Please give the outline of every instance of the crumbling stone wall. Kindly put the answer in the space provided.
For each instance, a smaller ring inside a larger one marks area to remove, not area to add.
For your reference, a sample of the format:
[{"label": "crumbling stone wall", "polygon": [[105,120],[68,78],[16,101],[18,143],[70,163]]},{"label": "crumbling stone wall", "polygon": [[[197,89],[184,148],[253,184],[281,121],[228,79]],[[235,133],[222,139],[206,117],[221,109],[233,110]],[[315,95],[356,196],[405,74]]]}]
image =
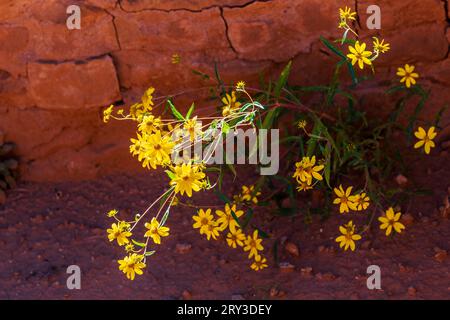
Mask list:
[{"label": "crumbling stone wall", "polygon": [[[392,50],[377,61],[378,80],[362,92],[371,98],[373,105],[386,103],[378,93],[395,74],[396,67],[406,62],[416,64],[422,76],[421,81],[434,89],[427,111],[430,115],[442,106],[443,102],[450,101],[449,10],[448,1],[436,0],[340,0],[123,0],[0,0],[0,130],[6,133],[8,139],[17,143],[22,163],[22,176],[29,180],[58,180],[90,178],[137,167],[128,152],[128,138],[133,132],[132,126],[114,123],[106,126],[101,122],[101,108],[118,101],[130,103],[150,85],[155,86],[162,95],[206,86],[204,82],[190,72],[191,67],[210,73],[216,61],[225,81],[245,80],[249,83],[256,82],[259,73],[274,74],[291,59],[295,63],[291,82],[304,85],[319,84],[329,78],[334,60],[322,47],[318,40],[319,36],[338,37],[337,22],[338,7],[347,5],[358,11],[360,18],[357,28],[363,40],[379,33],[391,43]],[[382,10],[382,30],[374,32],[365,28],[366,9],[369,4],[378,4]],[[81,7],[81,30],[68,30],[66,26],[66,8],[73,3]],[[181,56],[182,64],[171,64],[171,57],[175,52]]]}]

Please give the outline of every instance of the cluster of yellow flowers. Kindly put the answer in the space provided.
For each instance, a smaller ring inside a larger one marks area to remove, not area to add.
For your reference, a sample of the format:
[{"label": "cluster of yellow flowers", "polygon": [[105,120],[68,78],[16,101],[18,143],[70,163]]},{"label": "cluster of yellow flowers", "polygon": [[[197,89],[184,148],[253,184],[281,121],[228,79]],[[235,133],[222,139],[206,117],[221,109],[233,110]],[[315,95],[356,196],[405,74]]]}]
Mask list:
[{"label": "cluster of yellow flowers", "polygon": [[[363,70],[364,65],[368,65],[373,68],[372,62],[378,58],[380,54],[385,53],[390,50],[390,43],[385,43],[385,39],[380,39],[377,37],[373,37],[372,45],[373,47],[372,51],[366,50],[368,45],[364,42],[356,41],[353,46],[349,44],[348,48],[349,52],[347,56],[351,61],[352,65],[358,64],[359,68]],[[353,33],[358,38],[358,34],[349,26],[348,21],[352,22],[356,20],[357,13],[352,11],[350,7],[345,7],[344,9],[340,8],[339,11],[340,21],[338,27],[345,30],[341,41],[343,44],[346,40],[349,31]]]},{"label": "cluster of yellow flowers", "polygon": [[[351,61],[352,65],[358,64],[359,68],[363,69],[366,64],[373,68],[373,62],[378,58],[380,54],[384,54],[390,50],[390,44],[385,42],[385,40],[377,37],[373,37],[372,45],[373,47],[372,51],[367,50],[367,44],[357,40],[353,45],[349,45],[348,48],[349,52],[347,56]],[[339,10],[340,21],[338,27],[345,29],[345,31],[341,42],[344,43],[347,37],[348,32],[351,31],[358,38],[358,34],[349,26],[348,21],[356,21],[356,12],[353,12],[348,6],[343,9],[341,7]],[[405,83],[405,87],[409,88],[416,83],[416,79],[419,78],[419,74],[414,72],[415,66],[407,64],[404,65],[406,66],[397,68],[397,75],[401,77],[400,82]]]},{"label": "cluster of yellow flowers", "polygon": [[[355,211],[361,211],[367,209],[370,204],[370,198],[364,192],[354,195],[351,194],[353,186],[351,186],[344,190],[341,184],[339,188],[335,188],[334,191],[337,197],[332,203],[339,205],[340,213],[344,213],[349,212],[349,209]],[[400,212],[394,213],[394,208],[390,208],[385,211],[385,215],[377,219],[381,222],[380,229],[386,229],[386,236],[390,235],[393,229],[400,234],[405,227],[399,220],[401,216]],[[343,226],[338,227],[342,235],[336,238],[336,242],[339,242],[341,248],[355,250],[355,241],[360,240],[361,236],[355,233],[355,226],[351,220]]]},{"label": "cluster of yellow flowers", "polygon": [[[119,246],[124,246],[127,256],[119,261],[119,269],[132,281],[136,274],[141,275],[146,265],[146,259],[156,252],[150,249],[149,241],[151,238],[154,245],[160,245],[163,237],[169,236],[169,228],[165,225],[171,208],[180,203],[178,195],[191,197],[196,191],[212,189],[217,183],[211,184],[205,172],[208,159],[187,159],[178,157],[178,153],[199,143],[208,145],[212,143],[215,129],[221,129],[220,133],[243,126],[251,125],[257,110],[263,106],[253,101],[246,90],[244,81],[239,81],[235,90],[223,97],[222,116],[202,118],[190,117],[193,110],[193,105],[187,115],[183,117],[168,100],[176,119],[164,119],[152,113],[155,106],[153,95],[156,90],[152,87],[146,90],[140,102],[132,105],[128,114],[121,108],[113,115],[114,105],[104,110],[103,119],[106,124],[110,119],[121,120],[129,120],[137,122],[136,138],[131,138],[130,153],[138,159],[144,168],[151,169],[164,168],[170,180],[166,191],[159,197],[141,214],[136,215],[134,221],[125,221],[117,218],[118,210],[112,210],[106,214],[116,220],[107,231],[110,242],[116,240]],[[219,232],[228,228],[227,242],[232,246],[244,246],[244,251],[250,251],[249,257],[255,257],[251,269],[259,270],[267,266],[265,258],[257,253],[263,249],[257,231],[251,236],[246,237],[230,213],[236,211],[236,204],[243,202],[257,204],[260,192],[255,192],[254,186],[243,186],[242,193],[235,197],[235,203],[231,208],[227,205],[224,211],[217,210],[218,220],[213,220],[210,211],[199,210],[197,218],[200,232],[210,238],[217,239]],[[148,220],[144,225],[146,231],[144,235],[145,242],[141,242],[131,239],[135,228],[156,205],[160,205],[155,216]],[[236,95],[237,91],[246,94],[251,102],[241,106]],[[179,56],[175,55],[171,58],[173,63],[179,63]],[[201,120],[207,120],[208,124],[202,127]],[[243,211],[237,210],[237,218]]]},{"label": "cluster of yellow flowers", "polygon": [[313,178],[322,182],[323,178],[320,172],[324,169],[324,165],[320,164],[316,165],[316,156],[310,157],[303,157],[301,161],[295,163],[296,169],[293,176],[299,184],[297,188],[298,191],[305,191],[309,190],[313,188]]},{"label": "cluster of yellow flowers", "polygon": [[[231,204],[225,204],[224,210],[215,210],[215,217],[211,212],[213,211],[209,208],[205,210],[199,209],[196,215],[193,216],[194,223],[193,226],[194,229],[199,229],[200,234],[204,234],[208,240],[213,239],[217,241],[221,232],[227,231],[226,238],[227,244],[232,248],[243,248],[244,252],[249,252],[248,258],[253,260],[250,268],[257,271],[267,267],[267,259],[259,253],[264,249],[262,245],[262,240],[259,236],[258,231],[254,230],[252,235],[246,235],[241,228],[238,220],[245,212],[237,208],[238,203],[235,202]],[[234,197],[237,200],[255,204],[259,202],[257,197],[261,194],[254,191],[254,186],[242,186],[242,193]]]}]

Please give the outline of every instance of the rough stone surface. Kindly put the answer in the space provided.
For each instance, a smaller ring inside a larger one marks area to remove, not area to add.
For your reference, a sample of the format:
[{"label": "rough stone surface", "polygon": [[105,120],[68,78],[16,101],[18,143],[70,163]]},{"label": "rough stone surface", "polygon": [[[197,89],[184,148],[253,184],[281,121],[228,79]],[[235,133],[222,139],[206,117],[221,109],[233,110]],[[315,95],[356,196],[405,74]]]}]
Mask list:
[{"label": "rough stone surface", "polygon": [[329,36],[338,34],[336,28],[337,20],[336,13],[340,5],[350,4],[350,1],[337,1],[333,0],[327,1],[316,0],[308,1],[295,0],[291,1],[277,1],[270,3],[270,11],[267,3],[256,2],[252,5],[242,8],[234,8],[224,9],[224,15],[229,27],[229,37],[240,58],[251,60],[273,60],[280,62],[288,60],[300,53],[309,52],[313,41],[317,40],[318,35]]},{"label": "rough stone surface", "polygon": [[[257,85],[259,74],[274,78],[289,60],[294,61],[290,83],[297,85],[319,85],[329,80],[336,60],[319,41],[320,35],[333,39],[339,37],[337,9],[346,5],[359,12],[360,20],[355,26],[363,40],[369,41],[374,36],[381,36],[391,43],[391,51],[377,60],[377,81],[357,93],[372,107],[368,114],[382,116],[387,112],[378,106],[391,104],[393,98],[379,94],[398,80],[395,75],[396,68],[405,63],[415,64],[425,86],[433,88],[426,111],[429,116],[440,109],[450,98],[448,89],[450,64],[449,52],[450,36],[448,4],[440,0],[406,1],[332,0],[166,0],[1,0],[0,5],[0,130],[5,132],[7,139],[16,142],[21,160],[22,177],[27,180],[58,180],[90,178],[138,166],[127,152],[129,137],[135,131],[131,125],[121,123],[104,125],[101,121],[101,110],[110,104],[122,100],[128,105],[141,96],[143,90],[152,84],[160,95],[189,92],[177,98],[182,109],[193,101],[209,106],[199,98],[207,96],[207,91],[192,91],[212,84],[191,73],[191,68],[212,74],[216,62],[224,81],[229,84],[243,79],[250,85]],[[368,30],[365,24],[368,4],[378,4],[382,10],[382,30]],[[81,30],[67,30],[67,7],[73,3],[81,7]],[[175,52],[181,56],[181,64],[171,64],[171,57]],[[442,124],[448,123],[448,116],[444,116]]]},{"label": "rough stone surface", "polygon": [[28,66],[28,72],[30,80],[29,90],[38,107],[45,109],[73,109],[95,107],[101,106],[121,99],[118,83],[114,66],[110,57],[107,56],[102,58],[86,61],[82,63],[70,62],[56,64],[50,63],[30,63]]}]

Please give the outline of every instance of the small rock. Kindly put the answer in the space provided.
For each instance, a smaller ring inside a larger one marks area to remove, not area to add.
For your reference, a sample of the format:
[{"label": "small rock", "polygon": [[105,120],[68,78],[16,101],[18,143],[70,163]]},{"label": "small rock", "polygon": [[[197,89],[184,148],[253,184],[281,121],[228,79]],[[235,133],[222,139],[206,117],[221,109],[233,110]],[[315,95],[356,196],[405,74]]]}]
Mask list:
[{"label": "small rock", "polygon": [[401,216],[401,221],[405,226],[409,226],[413,224],[414,220],[414,218],[411,214],[407,213]]},{"label": "small rock", "polygon": [[280,271],[283,272],[290,272],[294,271],[295,268],[296,267],[288,262],[280,262],[279,265]]},{"label": "small rock", "polygon": [[331,281],[336,279],[336,276],[328,272],[328,273],[323,274],[321,273],[317,273],[315,276],[317,280],[322,281]]},{"label": "small rock", "polygon": [[299,252],[298,246],[293,243],[288,241],[288,242],[285,243],[285,250],[289,253],[294,256],[299,257],[300,253]]},{"label": "small rock", "polygon": [[442,263],[447,257],[447,251],[439,249],[435,255],[434,254],[434,259],[439,262]]},{"label": "small rock", "polygon": [[286,292],[281,290],[278,294],[278,298],[279,296],[280,298],[285,296],[286,294]]},{"label": "small rock", "polygon": [[245,299],[242,295],[238,294],[234,294],[231,296],[231,300],[245,300]]},{"label": "small rock", "polygon": [[312,267],[304,267],[306,268],[301,268],[301,275],[304,276],[308,277],[312,276],[312,271],[313,271]]},{"label": "small rock", "polygon": [[270,297],[277,297],[279,293],[279,290],[277,288],[273,287],[270,290],[269,295],[270,293]]},{"label": "small rock", "polygon": [[192,245],[188,243],[177,243],[175,248],[177,253],[182,254],[184,254],[190,251],[192,247]]},{"label": "small rock", "polygon": [[400,186],[402,187],[403,186],[407,185],[408,181],[408,179],[404,176],[401,174],[400,174],[395,177],[395,179],[396,183]]},{"label": "small rock", "polygon": [[319,253],[323,253],[325,250],[325,246],[322,245],[318,247],[318,251]]},{"label": "small rock", "polygon": [[408,292],[407,290],[409,296],[415,296],[417,292],[417,289],[411,286],[411,287],[408,288]]},{"label": "small rock", "polygon": [[186,290],[185,289],[182,293],[182,298],[185,300],[190,300],[192,297],[192,295],[190,291]]}]

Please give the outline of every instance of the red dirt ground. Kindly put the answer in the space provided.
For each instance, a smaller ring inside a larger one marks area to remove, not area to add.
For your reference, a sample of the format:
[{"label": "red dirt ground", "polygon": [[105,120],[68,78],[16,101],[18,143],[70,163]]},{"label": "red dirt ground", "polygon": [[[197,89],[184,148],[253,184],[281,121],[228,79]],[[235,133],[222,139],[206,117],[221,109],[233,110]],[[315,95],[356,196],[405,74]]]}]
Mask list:
[{"label": "red dirt ground", "polygon": [[[392,238],[386,238],[376,223],[369,233],[364,235],[355,252],[342,252],[334,241],[337,233],[337,226],[347,221],[348,217],[336,214],[321,224],[318,218],[309,226],[304,225],[302,216],[292,218],[274,217],[265,212],[257,211],[256,223],[271,234],[272,238],[265,240],[270,267],[260,272],[250,270],[249,261],[241,250],[228,248],[224,240],[207,242],[192,226],[192,208],[177,206],[167,223],[172,233],[149,260],[146,272],[134,281],[127,280],[117,267],[117,259],[123,256],[122,250],[108,242],[105,230],[111,223],[104,213],[115,207],[129,212],[130,217],[162,191],[161,186],[166,185],[166,176],[148,173],[139,176],[111,176],[94,181],[51,184],[21,183],[17,189],[9,193],[7,204],[0,207],[0,299],[229,299],[233,298],[260,299],[450,299],[450,259],[443,254],[440,262],[435,257],[438,249],[450,251],[450,221],[442,217],[437,210],[448,193],[450,170],[448,155],[437,152],[423,162],[423,155],[409,162],[411,168],[417,168],[409,178],[434,191],[434,195],[415,199],[408,212],[414,217],[414,222],[407,226],[406,232]],[[270,249],[275,240],[284,237],[297,244],[301,256],[295,257],[280,249],[280,262],[290,262],[295,268],[288,272],[276,266]],[[66,285],[66,267],[73,264],[80,265],[82,272],[81,290],[67,290]],[[373,264],[381,266],[381,290],[368,290],[366,286],[366,268]],[[215,196],[199,195],[195,200],[205,205],[220,203]],[[177,253],[176,244],[189,244],[193,247],[186,253]],[[351,217],[361,225],[362,214],[356,214]],[[312,268],[310,274],[300,269]]]}]

